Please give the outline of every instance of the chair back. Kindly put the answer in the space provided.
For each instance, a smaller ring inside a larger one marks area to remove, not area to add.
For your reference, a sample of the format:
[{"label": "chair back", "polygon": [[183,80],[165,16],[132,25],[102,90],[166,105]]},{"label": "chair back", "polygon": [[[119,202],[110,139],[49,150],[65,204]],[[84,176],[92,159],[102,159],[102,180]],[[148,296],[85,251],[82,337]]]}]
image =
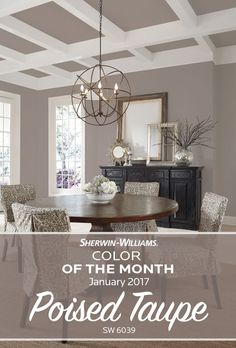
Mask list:
[{"label": "chair back", "polygon": [[[154,196],[158,197],[159,195],[159,190],[160,186],[158,182],[126,182],[124,192],[127,194],[139,195]],[[155,220],[150,220],[143,222],[143,221],[135,223],[123,224],[121,226],[123,225],[122,230],[127,231],[137,231],[135,232],[142,231],[157,232],[158,230]]]},{"label": "chair back", "polygon": [[[204,196],[202,203],[201,210],[201,215],[199,228],[199,232],[219,232],[220,231],[227,206],[228,200],[227,198],[210,192],[206,192]],[[201,233],[198,236],[199,243],[213,253],[215,253],[217,248],[218,237],[216,234],[208,235],[201,235]]]},{"label": "chair back", "polygon": [[228,202],[228,198],[210,192],[206,192],[203,199],[201,209],[201,215],[200,219],[199,232],[219,232],[221,229],[223,220],[227,206]]},{"label": "chair back", "polygon": [[29,232],[25,234],[20,235],[23,257],[23,267],[24,271],[23,286],[25,293],[29,296],[33,295],[38,292],[47,290],[53,292],[56,299],[62,299],[68,297],[68,278],[61,270],[64,264],[68,263],[68,243],[69,235],[64,234],[53,237],[49,234],[35,234],[31,232],[70,232],[70,223],[67,211],[62,209],[42,208],[36,208],[17,203],[13,203],[12,208],[14,214],[15,222],[18,232]]},{"label": "chair back", "polygon": [[124,192],[128,194],[144,195],[155,196],[159,196],[159,188],[160,186],[158,182],[126,182]]},{"label": "chair back", "polygon": [[6,224],[8,222],[14,222],[14,217],[12,209],[12,204],[15,203],[20,203],[24,204],[28,201],[33,200],[36,198],[36,193],[35,188],[33,185],[29,184],[21,184],[19,185],[1,185],[0,188],[0,201],[2,205],[4,213],[5,220]]},{"label": "chair back", "polygon": [[51,208],[36,208],[28,206],[18,203],[14,203],[12,206],[16,227],[19,232],[70,232],[71,230],[69,217],[67,212],[65,209]]}]

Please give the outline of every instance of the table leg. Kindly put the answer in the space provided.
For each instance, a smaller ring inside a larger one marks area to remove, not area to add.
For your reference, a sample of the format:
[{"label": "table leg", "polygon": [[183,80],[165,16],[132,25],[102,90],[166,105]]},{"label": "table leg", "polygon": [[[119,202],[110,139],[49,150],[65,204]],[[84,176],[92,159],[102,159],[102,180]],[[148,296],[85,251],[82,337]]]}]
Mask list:
[{"label": "table leg", "polygon": [[[105,233],[108,232],[114,232],[111,227],[111,224],[97,225],[92,224],[92,228],[91,228],[90,232],[104,232],[104,234],[100,234],[96,237],[95,235],[88,234],[87,237],[87,239],[95,239],[93,238],[104,239],[115,240],[116,238],[116,237],[115,233]],[[114,246],[105,247],[107,248],[105,249],[108,250],[112,252],[116,249],[115,248]]]},{"label": "table leg", "polygon": [[111,229],[111,224],[97,225],[92,224],[91,232],[113,232],[112,227]]}]

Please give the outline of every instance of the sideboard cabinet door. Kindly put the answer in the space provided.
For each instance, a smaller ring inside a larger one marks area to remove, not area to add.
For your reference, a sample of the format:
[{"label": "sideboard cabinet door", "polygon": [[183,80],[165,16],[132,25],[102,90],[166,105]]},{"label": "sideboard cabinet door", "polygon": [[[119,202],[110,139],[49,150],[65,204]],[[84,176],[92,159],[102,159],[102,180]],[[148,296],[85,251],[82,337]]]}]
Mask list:
[{"label": "sideboard cabinet door", "polygon": [[170,198],[175,200],[179,203],[179,208],[178,212],[174,215],[170,217],[170,223],[171,227],[176,228],[181,228],[198,229],[199,220],[199,214],[196,210],[200,208],[197,205],[197,196],[200,192],[197,192],[196,179],[197,181],[196,171],[189,168],[190,169],[175,169],[171,170],[170,175]]},{"label": "sideboard cabinet door", "polygon": [[158,182],[160,185],[159,194],[162,198],[163,197],[169,198],[169,169],[167,168],[159,168],[161,167],[155,168],[148,168],[147,166],[146,173],[146,181],[151,182]]}]

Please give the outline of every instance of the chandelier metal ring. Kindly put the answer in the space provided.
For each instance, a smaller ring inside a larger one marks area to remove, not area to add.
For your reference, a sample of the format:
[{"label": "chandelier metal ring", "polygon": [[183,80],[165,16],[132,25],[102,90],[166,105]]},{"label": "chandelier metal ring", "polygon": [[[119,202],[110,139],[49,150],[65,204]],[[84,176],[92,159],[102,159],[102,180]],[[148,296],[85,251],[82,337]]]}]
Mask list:
[{"label": "chandelier metal ring", "polygon": [[[71,96],[72,100],[72,104],[75,112],[81,120],[91,125],[98,125],[96,126],[108,125],[115,122],[123,116],[127,110],[129,106],[131,94],[131,90],[128,79],[126,77],[121,71],[109,65],[104,65],[100,66],[99,64],[87,69],[80,75],[78,77],[73,87]],[[116,81],[119,81],[119,94],[126,98],[127,101],[123,110],[118,110],[118,103],[119,99],[117,94],[109,81],[105,81],[108,77],[112,78],[112,74],[116,76]],[[92,81],[92,80],[96,74],[96,70],[98,70],[102,67],[102,74],[97,81]],[[81,98],[81,85],[85,86],[84,92],[85,96]],[[90,74],[90,81],[86,81],[86,75]],[[102,96],[101,93],[101,88],[98,87],[100,81],[102,84]],[[81,105],[84,112],[81,113]],[[105,73],[107,69],[109,72]]]}]

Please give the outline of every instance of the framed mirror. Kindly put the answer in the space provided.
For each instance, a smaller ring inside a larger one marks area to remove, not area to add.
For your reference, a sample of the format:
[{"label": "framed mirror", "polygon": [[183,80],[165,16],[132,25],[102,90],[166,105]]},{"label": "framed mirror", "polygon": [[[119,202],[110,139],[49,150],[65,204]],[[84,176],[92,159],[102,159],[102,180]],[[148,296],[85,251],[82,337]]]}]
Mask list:
[{"label": "framed mirror", "polygon": [[[132,96],[129,107],[123,117],[118,123],[118,140],[122,140],[129,144],[132,151],[133,156],[132,160],[146,160],[148,151],[147,144],[148,144],[147,137],[147,133],[146,129],[148,124],[152,124],[163,123],[167,122],[168,97],[168,93],[158,93],[154,94],[142,95],[136,96]],[[126,108],[127,100],[126,98],[120,98],[118,104],[118,106],[121,112]]]},{"label": "framed mirror", "polygon": [[147,160],[147,164],[150,164],[156,161],[161,161],[161,164],[174,164],[174,157],[176,149],[176,142],[168,136],[168,132],[175,134],[177,131],[177,123],[173,121],[173,123],[151,124],[147,126],[148,150]]}]

